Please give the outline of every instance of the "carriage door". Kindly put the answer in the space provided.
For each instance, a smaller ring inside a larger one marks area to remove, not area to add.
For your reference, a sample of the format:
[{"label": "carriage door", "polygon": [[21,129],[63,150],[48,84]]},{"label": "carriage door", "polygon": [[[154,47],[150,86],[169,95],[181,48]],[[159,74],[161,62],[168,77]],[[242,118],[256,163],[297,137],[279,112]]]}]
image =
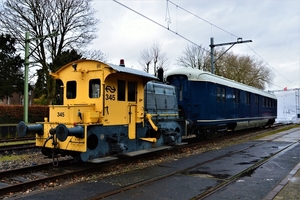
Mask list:
[{"label": "carriage door", "polygon": [[128,125],[128,135],[129,139],[135,139],[136,137],[136,111],[137,103],[136,105],[137,87],[136,82],[130,81],[128,81],[127,84],[127,98],[129,110],[128,115],[129,113],[128,120],[129,120]]}]

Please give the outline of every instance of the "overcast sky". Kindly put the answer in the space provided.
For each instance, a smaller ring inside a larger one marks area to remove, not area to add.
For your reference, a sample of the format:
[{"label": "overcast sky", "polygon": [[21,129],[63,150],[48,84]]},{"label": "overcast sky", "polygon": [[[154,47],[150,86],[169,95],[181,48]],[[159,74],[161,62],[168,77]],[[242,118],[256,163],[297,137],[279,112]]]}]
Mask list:
[{"label": "overcast sky", "polygon": [[[169,17],[171,21],[169,27],[172,32],[163,27],[169,26],[166,20],[167,0],[121,0],[117,1],[131,9],[129,9],[111,0],[94,0],[93,7],[98,11],[96,16],[100,21],[97,28],[97,33],[98,37],[89,48],[100,50],[107,55],[109,63],[119,64],[119,59],[124,59],[126,67],[139,68],[140,52],[145,49],[149,48],[155,43],[161,44],[162,50],[167,56],[170,63],[170,67],[177,67],[176,61],[187,45],[193,44],[177,35],[180,35],[210,51],[210,38],[213,37],[216,44],[235,42],[239,36],[245,40],[252,40],[252,43],[237,44],[229,50],[237,54],[253,56],[255,59],[262,60],[268,68],[272,69],[273,75],[273,85],[268,86],[268,90],[282,90],[285,86],[289,89],[300,88],[300,0],[175,0],[169,1],[168,5]],[[133,10],[156,22],[153,22],[132,11]]]}]

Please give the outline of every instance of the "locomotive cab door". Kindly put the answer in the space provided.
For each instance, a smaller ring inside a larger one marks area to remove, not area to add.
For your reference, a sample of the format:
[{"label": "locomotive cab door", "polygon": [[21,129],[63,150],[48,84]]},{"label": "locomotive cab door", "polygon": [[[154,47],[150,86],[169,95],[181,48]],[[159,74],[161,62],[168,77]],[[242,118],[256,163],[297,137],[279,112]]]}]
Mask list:
[{"label": "locomotive cab door", "polygon": [[129,115],[128,119],[129,117],[128,130],[128,135],[129,139],[135,139],[136,135],[136,105],[129,105]]},{"label": "locomotive cab door", "polygon": [[122,75],[111,75],[106,79],[105,84],[105,90],[103,110],[104,118],[104,125],[108,126],[119,125],[124,125],[128,126],[128,139],[134,139],[136,138],[137,108],[137,82],[126,76]]}]

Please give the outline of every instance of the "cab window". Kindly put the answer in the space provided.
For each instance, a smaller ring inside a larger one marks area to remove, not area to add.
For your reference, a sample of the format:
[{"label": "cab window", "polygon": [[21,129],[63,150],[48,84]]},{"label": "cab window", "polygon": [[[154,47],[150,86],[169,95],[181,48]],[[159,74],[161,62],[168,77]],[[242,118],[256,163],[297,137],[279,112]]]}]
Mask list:
[{"label": "cab window", "polygon": [[100,96],[100,79],[91,79],[89,82],[89,98],[99,98]]},{"label": "cab window", "polygon": [[76,93],[77,85],[76,81],[68,81],[66,85],[67,97],[67,99],[75,99],[76,97]]},{"label": "cab window", "polygon": [[135,102],[136,100],[136,82],[128,82],[128,101]]},{"label": "cab window", "polygon": [[118,101],[125,101],[125,81],[123,80],[118,80]]}]

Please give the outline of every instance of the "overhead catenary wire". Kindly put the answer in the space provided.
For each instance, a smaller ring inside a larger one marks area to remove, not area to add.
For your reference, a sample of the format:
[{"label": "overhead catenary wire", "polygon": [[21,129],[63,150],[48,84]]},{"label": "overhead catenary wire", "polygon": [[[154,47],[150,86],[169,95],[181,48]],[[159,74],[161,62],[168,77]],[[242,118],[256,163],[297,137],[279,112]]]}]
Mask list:
[{"label": "overhead catenary wire", "polygon": [[[168,2],[169,2],[178,8],[179,8],[184,11],[203,21],[209,24],[214,27],[219,29],[231,35],[232,36],[234,36],[238,38],[240,37],[236,35],[210,22],[191,12],[169,0],[165,0]],[[293,83],[293,82],[289,80],[278,71],[272,66],[264,59],[253,49],[247,44],[246,44],[249,49],[256,55],[261,59],[276,72],[286,80],[290,83],[294,84]],[[273,85],[279,87],[279,86],[272,84]]]},{"label": "overhead catenary wire", "polygon": [[211,25],[212,26],[217,28],[237,38],[239,38],[241,37],[236,35],[232,33],[231,33],[228,31],[208,21],[195,14],[191,12],[176,4],[169,0],[166,1],[169,2],[178,8],[179,8],[188,13],[201,20]]},{"label": "overhead catenary wire", "polygon": [[[240,37],[210,22],[191,12],[178,5],[173,2],[169,0],[166,0],[167,4],[167,8],[165,21],[166,21],[168,25],[167,27],[156,21],[146,16],[135,10],[116,0],[113,0],[113,1],[126,8],[139,15],[165,29],[169,31],[194,45],[207,52],[210,53],[210,51],[197,44],[191,40],[184,36],[180,34],[176,31],[171,30],[169,27],[169,23],[171,23],[170,13],[168,11],[168,2],[169,2],[178,8],[209,24],[212,26],[221,30],[232,36],[239,38]],[[293,82],[289,80],[273,67],[266,61],[255,51],[248,45],[247,46],[250,50],[254,52],[254,54],[258,56],[261,59],[276,72],[289,82],[292,83],[294,83]],[[277,87],[281,87],[274,84],[270,84]],[[232,64],[224,61],[232,66],[234,66]]]},{"label": "overhead catenary wire", "polygon": [[[184,36],[180,34],[179,33],[172,30],[168,27],[165,26],[146,16],[135,10],[116,0],[113,0],[113,1],[126,8],[137,14],[154,23],[171,32],[177,35],[187,41],[191,43],[204,51],[207,51],[205,52],[210,53],[210,51],[204,48],[200,45],[197,44],[191,40],[190,40]],[[223,61],[230,65],[234,67],[232,64],[226,61]]]},{"label": "overhead catenary wire", "polygon": [[265,60],[253,49],[248,45],[246,44],[248,47],[249,48],[255,53],[253,54],[255,54],[261,59],[269,66],[280,75],[289,82],[292,83],[293,83],[293,82],[289,80],[278,71],[273,67]]},{"label": "overhead catenary wire", "polygon": [[[177,35],[187,41],[191,43],[204,51],[207,51],[205,52],[210,53],[210,51],[204,48],[200,45],[197,44],[191,40],[190,40],[184,36],[180,34],[179,33],[172,30],[168,27],[165,26],[146,16],[135,10],[116,0],[112,0],[115,2],[124,7],[137,14],[154,23],[171,32]],[[234,67],[232,64],[226,61],[223,61],[230,65]]]},{"label": "overhead catenary wire", "polygon": [[150,21],[167,30],[177,35],[187,41],[196,46],[209,53],[210,53],[210,51],[204,48],[200,45],[197,44],[191,40],[182,35],[177,32],[174,31],[158,22],[146,16],[135,10],[116,0],[111,0],[113,1],[124,7],[141,16]]}]

